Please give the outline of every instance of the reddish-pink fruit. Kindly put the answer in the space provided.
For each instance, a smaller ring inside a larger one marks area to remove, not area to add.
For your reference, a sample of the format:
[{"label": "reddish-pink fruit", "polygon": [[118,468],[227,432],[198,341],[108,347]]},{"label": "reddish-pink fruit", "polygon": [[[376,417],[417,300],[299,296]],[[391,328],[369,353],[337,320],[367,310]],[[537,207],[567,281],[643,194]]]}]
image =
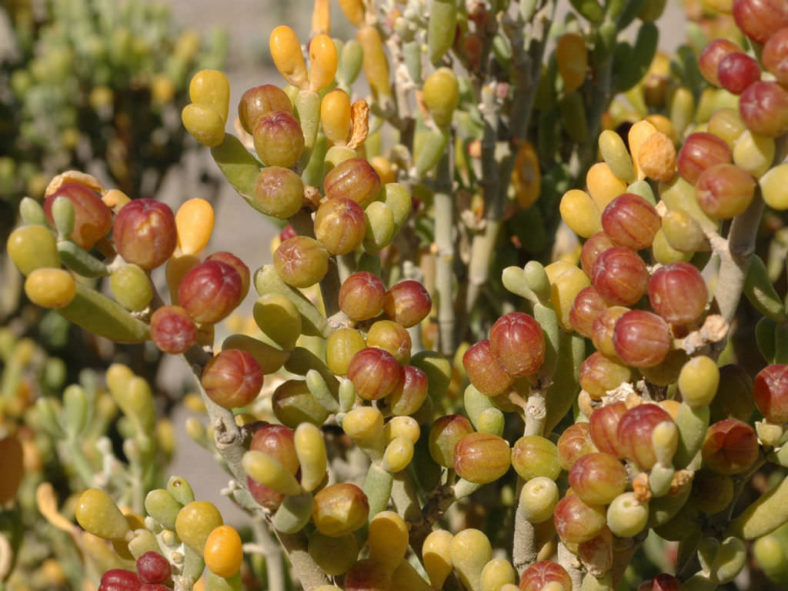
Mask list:
[{"label": "reddish-pink fruit", "polygon": [[749,85],[759,80],[761,75],[761,69],[757,61],[745,53],[735,52],[725,56],[720,62],[718,70],[718,76],[721,86],[726,90],[737,95],[741,94]]},{"label": "reddish-pink fruit", "polygon": [[509,390],[513,381],[512,377],[501,366],[493,355],[491,349],[490,341],[485,339],[469,347],[463,357],[463,366],[470,381],[481,393],[492,397],[500,395]]},{"label": "reddish-pink fruit", "polygon": [[778,364],[772,364],[761,370],[755,377],[753,388],[753,395],[755,403],[759,410],[768,421],[777,424],[788,422],[788,365]]},{"label": "reddish-pink fruit", "polygon": [[788,4],[783,0],[734,0],[732,13],[738,27],[751,39],[760,44],[764,43],[778,30],[788,25]]},{"label": "reddish-pink fruit", "polygon": [[584,455],[598,451],[594,445],[590,437],[590,428],[588,423],[575,423],[563,431],[558,440],[557,445],[559,462],[562,468],[568,471],[577,460]]},{"label": "reddish-pink fruit", "polygon": [[664,360],[671,348],[672,339],[668,324],[660,316],[643,310],[632,310],[622,315],[616,323],[613,336],[613,343],[615,350],[619,357],[624,363],[633,367],[642,368],[654,367]]},{"label": "reddish-pink fruit", "polygon": [[260,422],[254,423],[252,439],[249,444],[249,449],[263,452],[279,461],[285,468],[295,475],[299,468],[299,462],[294,444],[294,430],[284,425],[270,424]]},{"label": "reddish-pink fruit", "polygon": [[707,168],[716,164],[732,162],[732,152],[725,140],[713,134],[705,132],[696,132],[687,137],[677,157],[677,163],[679,175],[690,184],[694,185],[702,172]]},{"label": "reddish-pink fruit", "polygon": [[300,124],[294,116],[288,111],[274,111],[259,117],[253,131],[255,150],[262,161],[269,166],[280,166],[286,168],[291,168],[297,163],[304,149],[304,138]]},{"label": "reddish-pink fruit", "polygon": [[653,467],[656,462],[657,458],[652,441],[652,434],[656,426],[664,422],[673,422],[671,416],[661,407],[655,404],[644,403],[627,410],[618,422],[617,435],[621,452],[626,458],[636,462],[641,469],[647,470]]},{"label": "reddish-pink fruit", "polygon": [[590,338],[592,334],[594,320],[607,309],[607,305],[596,289],[592,286],[588,286],[579,292],[572,305],[569,316],[569,321],[574,330],[586,338]]},{"label": "reddish-pink fruit", "polygon": [[631,370],[597,351],[585,359],[581,365],[579,379],[581,387],[594,399],[600,399],[609,391],[619,387],[622,383],[629,382],[632,376]]},{"label": "reddish-pink fruit", "polygon": [[569,591],[573,588],[571,578],[565,569],[560,565],[554,562],[548,561],[541,561],[531,565],[523,572],[519,584],[520,591],[540,591],[546,587],[549,583],[557,583],[562,586],[563,591]]},{"label": "reddish-pink fruit", "polygon": [[396,391],[404,381],[404,374],[402,368],[393,355],[382,349],[372,347],[368,347],[355,354],[348,367],[347,376],[353,383],[358,396],[365,400],[378,400]]},{"label": "reddish-pink fruit", "polygon": [[142,582],[137,574],[131,571],[123,569],[112,569],[105,572],[101,579],[99,591],[139,591]]},{"label": "reddish-pink fruit", "polygon": [[705,466],[717,473],[728,475],[740,474],[745,472],[758,460],[759,448],[757,435],[753,428],[746,423],[737,419],[726,419],[710,425],[708,429],[701,450],[702,455]]},{"label": "reddish-pink fruit", "polygon": [[408,365],[403,367],[403,381],[400,387],[389,395],[387,399],[391,413],[394,415],[410,415],[416,412],[420,409],[427,397],[429,384],[427,374],[419,368]]},{"label": "reddish-pink fruit", "polygon": [[414,326],[423,320],[431,311],[432,303],[429,293],[420,282],[413,280],[405,280],[396,284],[386,292],[383,304],[383,309],[386,315],[406,328]]},{"label": "reddish-pink fruit", "polygon": [[278,87],[270,84],[266,84],[251,88],[244,92],[238,106],[239,118],[242,126],[247,133],[253,134],[257,123],[262,116],[275,111],[292,112],[292,105],[286,93]]},{"label": "reddish-pink fruit", "polygon": [[340,163],[325,176],[323,185],[326,197],[330,199],[337,198],[345,198],[353,200],[363,208],[376,199],[381,189],[381,181],[376,171],[365,158],[351,158]]},{"label": "reddish-pink fruit", "polygon": [[615,456],[600,452],[588,454],[578,459],[573,465],[569,473],[569,482],[572,489],[583,502],[590,505],[606,505],[626,490],[628,476],[626,468]]},{"label": "reddish-pink fruit", "polygon": [[64,183],[44,201],[44,211],[49,224],[54,228],[54,221],[51,210],[54,200],[59,197],[65,197],[72,203],[75,215],[74,224],[74,229],[70,237],[73,241],[83,248],[89,250],[102,238],[108,234],[113,225],[112,212],[103,202],[99,194],[86,186],[76,183]]},{"label": "reddish-pink fruit", "polygon": [[788,128],[788,92],[775,82],[767,81],[759,81],[752,84],[740,95],[739,106],[740,115],[745,125],[755,134],[771,137],[777,137],[785,133]]},{"label": "reddish-pink fruit", "polygon": [[716,86],[720,86],[720,82],[718,76],[718,70],[719,64],[723,58],[732,53],[741,51],[741,48],[736,44],[726,39],[715,39],[708,44],[699,55],[698,60],[698,66],[704,78],[711,84]]},{"label": "reddish-pink fruit", "polygon": [[593,269],[596,260],[601,253],[615,246],[610,238],[603,232],[598,232],[589,238],[583,245],[581,252],[581,267],[588,277],[592,277]]},{"label": "reddish-pink fruit", "polygon": [[340,309],[352,320],[357,322],[377,317],[383,309],[386,291],[385,287],[381,279],[372,273],[364,271],[359,271],[348,276],[341,286],[339,291],[338,300]]},{"label": "reddish-pink fruit", "polygon": [[247,294],[250,286],[250,271],[246,264],[238,257],[229,252],[221,251],[208,256],[206,260],[211,261],[219,261],[228,264],[236,270],[241,278],[241,294],[240,299],[243,300]]},{"label": "reddish-pink fruit", "polygon": [[473,427],[468,419],[461,415],[454,414],[440,417],[434,421],[430,429],[428,440],[428,446],[431,457],[435,462],[444,467],[454,469],[454,450],[458,442],[466,435],[474,432]]},{"label": "reddish-pink fruit", "polygon": [[229,349],[221,352],[208,362],[202,373],[201,382],[208,396],[218,405],[228,409],[243,407],[251,403],[258,395],[263,384],[264,375],[260,366],[253,356],[245,351]]},{"label": "reddish-pink fruit", "polygon": [[136,561],[136,565],[139,576],[143,582],[151,584],[159,584],[167,582],[171,576],[171,567],[166,558],[159,553],[154,551],[148,551],[139,557]]},{"label": "reddish-pink fruit", "polygon": [[694,322],[700,318],[704,311],[708,300],[708,292],[706,284],[700,272],[692,265],[688,263],[680,262],[669,264],[659,268],[651,277],[649,283],[649,299],[652,309],[670,324],[688,324]]},{"label": "reddish-pink fruit", "polygon": [[600,254],[595,261],[591,278],[594,286],[605,301],[613,305],[629,306],[636,303],[647,292],[649,277],[648,271],[644,261],[635,251],[625,248],[616,247],[607,250]]},{"label": "reddish-pink fruit", "polygon": [[541,327],[533,317],[521,312],[513,312],[500,317],[491,328],[489,340],[491,353],[501,367],[510,375],[515,378],[523,377],[535,373],[544,362],[545,354],[545,341]]},{"label": "reddish-pink fruit", "polygon": [[707,215],[719,219],[730,219],[744,212],[752,201],[755,190],[755,182],[748,172],[734,164],[722,163],[706,169],[699,177],[696,184],[696,195],[699,205]]},{"label": "reddish-pink fruit", "polygon": [[353,252],[362,242],[366,232],[366,222],[363,208],[352,199],[336,198],[324,201],[319,207],[316,213],[314,224],[315,237],[332,255],[343,255]]},{"label": "reddish-pink fruit", "polygon": [[185,309],[179,306],[162,306],[155,311],[151,317],[150,324],[150,332],[152,341],[161,351],[172,354],[184,353],[196,342],[197,332],[194,322]]},{"label": "reddish-pink fruit", "polygon": [[278,492],[262,484],[247,476],[247,485],[252,496],[257,503],[270,511],[276,511],[285,499],[286,495]]},{"label": "reddish-pink fruit", "polygon": [[563,542],[573,544],[588,541],[600,534],[606,524],[606,514],[604,506],[588,505],[576,494],[569,493],[557,503],[554,510],[554,521],[557,532]]},{"label": "reddish-pink fruit", "polygon": [[[264,424],[255,431],[249,446],[250,450],[262,451],[279,461],[285,468],[295,475],[300,467],[294,444],[294,432],[291,428],[281,425]],[[277,492],[247,477],[250,493],[259,504],[269,510],[274,511],[280,506],[286,495]]]},{"label": "reddish-pink fruit", "polygon": [[118,213],[114,220],[113,238],[116,249],[126,262],[132,263],[148,270],[158,267],[169,259],[177,244],[177,234],[174,214],[167,204],[150,199],[136,199],[126,204]]},{"label": "reddish-pink fruit", "polygon": [[785,27],[773,34],[768,40],[764,46],[761,55],[761,61],[763,65],[769,72],[773,74],[779,83],[784,86],[788,85],[788,27]]},{"label": "reddish-pink fruit", "polygon": [[390,588],[390,575],[386,568],[379,562],[368,558],[357,561],[344,576],[344,587],[345,591],[388,591]]},{"label": "reddish-pink fruit", "polygon": [[611,201],[604,209],[601,219],[604,231],[616,246],[624,247],[634,250],[639,250],[651,246],[655,235],[661,226],[661,219],[655,208],[640,196],[632,193],[624,193]]},{"label": "reddish-pink fruit", "polygon": [[471,482],[482,484],[493,482],[502,477],[508,470],[511,464],[511,452],[508,442],[501,437],[488,433],[469,433],[458,441],[454,449],[454,468],[459,476]]},{"label": "reddish-pink fruit", "polygon": [[295,230],[291,224],[287,224],[279,233],[279,238],[280,242],[284,242],[288,240],[297,236],[297,234]]},{"label": "reddish-pink fruit", "polygon": [[628,411],[625,402],[618,401],[596,409],[592,413],[589,422],[590,432],[590,436],[594,444],[600,451],[619,458],[623,457],[621,450],[617,432],[618,427],[621,417]]},{"label": "reddish-pink fruit", "polygon": [[641,583],[638,587],[638,591],[679,591],[680,587],[680,582],[675,576],[665,573],[661,573],[652,579]]},{"label": "reddish-pink fruit", "polygon": [[607,309],[596,317],[592,326],[592,341],[597,351],[614,360],[618,360],[618,355],[615,349],[613,338],[614,337],[615,325],[620,317],[628,311],[628,308],[620,306],[614,306]]},{"label": "reddish-pink fruit", "polygon": [[218,322],[226,317],[237,307],[241,300],[242,290],[242,278],[234,268],[226,263],[219,261],[205,261],[190,269],[184,276],[178,286],[178,302],[195,321],[204,324],[212,324]]}]

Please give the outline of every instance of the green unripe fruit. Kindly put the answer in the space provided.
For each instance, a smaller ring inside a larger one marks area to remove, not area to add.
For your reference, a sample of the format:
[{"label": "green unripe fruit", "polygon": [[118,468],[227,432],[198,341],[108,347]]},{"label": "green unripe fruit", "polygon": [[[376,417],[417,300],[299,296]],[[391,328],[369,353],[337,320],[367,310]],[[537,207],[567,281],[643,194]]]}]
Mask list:
[{"label": "green unripe fruit", "polygon": [[119,267],[110,274],[110,286],[114,299],[127,310],[134,311],[144,310],[150,303],[153,297],[153,287],[147,273],[136,265],[129,264]]},{"label": "green unripe fruit", "polygon": [[520,507],[528,521],[532,523],[541,523],[546,521],[552,517],[554,508],[559,499],[559,490],[554,480],[543,476],[538,476],[527,481],[521,490],[519,501]]},{"label": "green unripe fruit", "polygon": [[223,142],[225,133],[224,122],[220,114],[208,105],[189,104],[181,111],[181,118],[184,126],[187,130],[199,143],[210,147],[217,146]]},{"label": "green unripe fruit", "polygon": [[699,356],[691,359],[685,363],[680,372],[678,380],[678,385],[684,401],[692,408],[699,408],[710,405],[717,391],[720,378],[719,369],[714,361],[706,356]]},{"label": "green unripe fruit", "polygon": [[167,529],[174,529],[177,516],[183,505],[176,500],[169,492],[164,489],[154,489],[147,494],[144,503],[145,511],[152,517]]},{"label": "green unripe fruit", "polygon": [[28,225],[15,229],[10,235],[6,244],[7,252],[12,261],[23,275],[27,276],[37,268],[60,268],[60,258],[57,250],[56,241],[51,231],[42,225]]},{"label": "green unripe fruit", "polygon": [[315,239],[305,236],[295,236],[282,243],[273,254],[274,266],[280,278],[290,286],[300,288],[308,287],[323,279],[328,270],[329,254]]},{"label": "green unripe fruit", "polygon": [[512,450],[512,463],[518,474],[525,480],[540,477],[546,477],[554,481],[561,473],[561,466],[558,460],[558,450],[555,444],[544,437],[536,435],[523,436],[516,442]]},{"label": "green unripe fruit", "polygon": [[223,524],[222,516],[216,507],[208,501],[194,501],[181,509],[176,517],[175,530],[179,538],[187,545],[200,554],[202,554],[205,543],[211,532],[217,527]]},{"label": "green unripe fruit", "polygon": [[92,534],[105,539],[118,539],[123,538],[129,529],[127,521],[111,497],[105,492],[99,489],[92,488],[83,492],[79,499],[75,512],[75,516],[79,525]]},{"label": "green unripe fruit", "polygon": [[638,501],[634,492],[624,492],[614,499],[608,508],[607,513],[607,524],[614,535],[624,538],[634,536],[644,529],[648,521],[649,513],[648,504]]},{"label": "green unripe fruit", "polygon": [[443,67],[437,70],[427,78],[424,84],[423,94],[424,100],[436,124],[441,127],[447,127],[451,122],[453,114],[459,102],[459,84],[455,74],[451,69]]}]

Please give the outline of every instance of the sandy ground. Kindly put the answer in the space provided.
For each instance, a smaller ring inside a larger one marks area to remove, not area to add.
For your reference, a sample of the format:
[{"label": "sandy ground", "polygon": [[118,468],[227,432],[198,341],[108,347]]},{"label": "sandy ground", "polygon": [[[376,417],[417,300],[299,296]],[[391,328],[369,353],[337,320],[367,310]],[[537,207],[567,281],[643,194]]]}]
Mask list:
[{"label": "sandy ground", "polygon": [[[236,105],[242,93],[249,87],[267,82],[280,83],[279,75],[265,66],[264,58],[270,31],[279,24],[290,24],[303,39],[309,34],[311,3],[303,0],[289,2],[258,0],[170,0],[177,22],[205,33],[217,27],[229,31],[229,52],[227,73],[231,83],[231,105]],[[210,250],[230,250],[254,268],[271,261],[269,245],[275,229],[246,205],[225,183],[217,209],[216,226]],[[227,484],[227,475],[218,468],[208,453],[188,438],[182,427],[188,414],[183,410],[173,418],[179,427],[178,454],[170,473],[186,477],[192,484],[199,498],[215,501],[229,523],[243,524],[246,516],[217,492]],[[669,0],[669,6],[659,23],[661,34],[660,47],[670,52],[684,40],[684,20],[680,0]],[[197,186],[188,173],[196,169],[199,161],[186,162],[184,174],[171,178],[166,189],[167,200],[178,202],[184,199],[199,196]],[[175,357],[162,368],[160,383],[169,387],[178,387],[186,377],[185,369]],[[348,37],[349,26],[333,2],[333,33],[341,37]],[[250,296],[241,311],[250,311],[252,300]],[[206,150],[202,155],[206,162],[209,158]],[[569,3],[564,1],[563,11]]]}]

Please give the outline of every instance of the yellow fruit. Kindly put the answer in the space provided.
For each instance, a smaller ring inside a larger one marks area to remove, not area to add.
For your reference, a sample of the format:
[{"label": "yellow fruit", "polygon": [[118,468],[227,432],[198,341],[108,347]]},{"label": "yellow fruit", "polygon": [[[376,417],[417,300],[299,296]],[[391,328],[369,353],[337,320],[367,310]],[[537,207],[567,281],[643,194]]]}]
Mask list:
[{"label": "yellow fruit", "polygon": [[182,508],[176,517],[175,530],[179,538],[186,544],[202,555],[207,538],[213,530],[223,524],[223,519],[218,509],[211,503],[207,501],[193,501]]},{"label": "yellow fruit", "polygon": [[129,531],[128,522],[115,503],[107,493],[99,489],[92,488],[83,492],[79,498],[75,512],[75,516],[80,526],[93,535],[106,539],[121,539]]},{"label": "yellow fruit", "polygon": [[40,268],[32,271],[25,281],[24,287],[27,297],[35,304],[45,308],[62,308],[68,305],[74,298],[76,294],[76,283],[73,277],[68,271],[52,268]]},{"label": "yellow fruit", "polygon": [[575,91],[582,85],[585,80],[588,66],[588,52],[586,42],[582,35],[575,33],[566,33],[559,38],[556,48],[556,55],[559,72],[563,81],[567,93]]},{"label": "yellow fruit", "polygon": [[338,57],[336,47],[330,37],[324,34],[318,34],[309,42],[309,58],[310,62],[309,75],[310,82],[309,83],[310,90],[319,91],[330,85],[333,80],[337,70]]},{"label": "yellow fruit", "polygon": [[206,566],[214,573],[222,577],[228,578],[233,576],[239,572],[243,560],[242,541],[239,534],[232,526],[222,525],[212,530],[206,539],[203,553]]},{"label": "yellow fruit", "polygon": [[202,106],[209,107],[220,116],[223,124],[227,121],[229,106],[230,89],[229,82],[226,77],[221,71],[215,70],[203,70],[196,73],[190,81],[189,90],[190,99],[193,104]]},{"label": "yellow fruit", "polygon": [[212,206],[208,201],[198,198],[194,198],[187,201],[180,206],[175,216],[178,244],[181,252],[187,255],[197,253],[205,247],[210,239],[214,224],[214,211]]},{"label": "yellow fruit", "polygon": [[307,83],[307,70],[299,41],[295,33],[291,28],[281,24],[273,30],[269,39],[269,46],[272,58],[277,69],[287,82],[299,88],[305,88]]}]

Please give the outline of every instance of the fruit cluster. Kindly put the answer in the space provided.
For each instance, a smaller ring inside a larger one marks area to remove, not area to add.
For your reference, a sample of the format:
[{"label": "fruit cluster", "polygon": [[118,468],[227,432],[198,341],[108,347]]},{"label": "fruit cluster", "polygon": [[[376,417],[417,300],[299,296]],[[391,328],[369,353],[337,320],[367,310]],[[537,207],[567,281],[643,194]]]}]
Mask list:
[{"label": "fruit cluster", "polygon": [[[7,248],[32,301],[116,342],[152,342],[162,353],[183,354],[198,378],[200,399],[189,404],[208,418],[189,418],[188,434],[215,455],[232,479],[224,492],[252,516],[257,544],[245,545],[212,504],[196,500],[184,479],[140,480],[129,513],[88,472],[75,511],[81,540],[104,539],[101,589],[239,589],[242,573],[267,578],[271,589],[285,588],[268,531],[276,536],[294,575],[309,590],[467,589],[471,591],[610,590],[623,584],[648,589],[710,589],[731,583],[748,564],[749,545],[766,575],[782,582],[788,573],[785,530],[788,519],[788,357],[785,352],[786,307],[756,239],[765,207],[774,221],[787,206],[782,185],[787,106],[781,77],[788,5],[752,0],[713,3],[716,11],[730,11],[747,42],[713,41],[697,57],[685,53],[674,67],[656,51],[656,26],[665,2],[573,2],[574,16],[554,29],[555,48],[540,68],[554,2],[522,3],[515,7],[432,0],[428,23],[418,1],[378,8],[360,0],[339,2],[357,37],[346,44],[330,38],[329,2],[316,0],[306,52],[292,29],[278,25],[269,38],[271,56],[287,87],[264,83],[243,93],[231,135],[228,80],[216,69],[194,75],[180,119],[251,208],[286,225],[272,246],[272,262],[253,271],[231,252],[205,253],[213,228],[213,209],[202,199],[187,200],[175,213],[155,200],[129,198],[82,173],[65,173],[49,184],[43,205],[25,198]],[[149,386],[118,364],[106,373],[110,393],[127,418],[125,452],[138,470],[150,459],[155,415]],[[754,332],[767,367],[742,367],[730,345],[742,294],[763,317]],[[61,420],[52,401],[36,405],[53,434],[61,421],[67,443],[79,436],[84,395],[66,390]],[[236,310],[252,286],[257,293],[250,322],[216,344],[213,329]],[[169,304],[155,290],[150,271],[166,264]],[[637,19],[640,23],[635,44],[617,41],[618,31]],[[649,570],[629,568],[644,545],[656,563]],[[372,96],[353,100],[355,83],[363,69]],[[624,92],[636,117],[615,101],[605,113],[612,92]],[[107,278],[112,298],[99,291],[99,278]]]}]

